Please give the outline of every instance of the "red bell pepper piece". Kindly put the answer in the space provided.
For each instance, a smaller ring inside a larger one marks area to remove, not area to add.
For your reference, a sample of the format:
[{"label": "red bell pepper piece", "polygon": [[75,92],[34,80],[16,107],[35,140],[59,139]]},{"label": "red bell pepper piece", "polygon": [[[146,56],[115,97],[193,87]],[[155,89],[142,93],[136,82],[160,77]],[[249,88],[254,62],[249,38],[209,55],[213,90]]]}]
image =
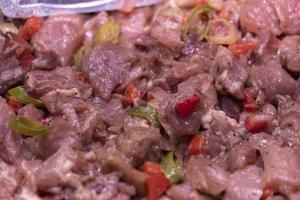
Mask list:
[{"label": "red bell pepper piece", "polygon": [[208,4],[208,0],[197,0],[196,3],[196,5],[194,6],[198,7],[202,7]]},{"label": "red bell pepper piece", "polygon": [[141,166],[140,170],[141,168],[141,172],[142,171],[149,175],[161,174],[162,175],[163,173],[160,165],[154,162],[148,161],[147,161]]},{"label": "red bell pepper piece", "polygon": [[81,74],[77,76],[77,80],[81,82],[86,82],[87,80],[87,78],[82,74]]},{"label": "red bell pepper piece", "polygon": [[27,20],[24,25],[21,29],[20,32],[24,39],[29,40],[31,39],[33,35],[39,31],[43,25],[44,22],[43,19],[33,16],[28,19]]},{"label": "red bell pepper piece", "polygon": [[167,189],[171,187],[172,184],[171,183],[169,179],[162,174],[153,174],[155,175],[151,175],[146,178],[147,197],[147,200],[157,200]]},{"label": "red bell pepper piece", "polygon": [[54,118],[52,117],[46,117],[48,118],[41,119],[40,122],[41,123],[45,125],[49,125],[50,121]]},{"label": "red bell pepper piece", "polygon": [[265,187],[263,190],[263,193],[260,199],[263,200],[265,200],[269,198],[270,197],[274,196],[275,193],[279,191],[277,189],[273,187],[267,187],[269,186]]},{"label": "red bell pepper piece", "polygon": [[249,132],[256,133],[262,131],[267,128],[268,124],[268,121],[262,119],[258,119],[253,115],[254,116],[250,116],[246,117],[245,122],[245,126],[247,131]]},{"label": "red bell pepper piece", "polygon": [[20,60],[20,64],[23,69],[26,70],[30,68],[32,64],[33,59],[34,61],[34,56],[31,54],[30,54],[23,56]]},{"label": "red bell pepper piece", "polygon": [[7,95],[6,97],[6,101],[7,105],[13,109],[15,111],[17,111],[24,105],[18,101],[14,96]]},{"label": "red bell pepper piece", "polygon": [[126,89],[124,93],[124,102],[129,105],[132,105],[133,104],[133,100],[136,98],[140,97],[141,95],[141,91],[135,86],[131,84],[132,85],[129,85]]},{"label": "red bell pepper piece", "polygon": [[202,151],[203,146],[205,141],[204,138],[205,137],[201,134],[198,134],[194,136],[188,148],[188,152],[190,156],[200,154]]},{"label": "red bell pepper piece", "polygon": [[239,42],[229,45],[229,49],[235,57],[240,57],[240,56],[248,53],[254,51],[257,47],[256,43],[252,42]]},{"label": "red bell pepper piece", "polygon": [[175,107],[176,112],[180,114],[182,117],[186,117],[192,113],[197,107],[200,101],[200,97],[197,95],[195,94],[189,98],[184,100],[184,101],[177,103]]},{"label": "red bell pepper piece", "polygon": [[218,18],[223,19],[227,21],[230,19],[230,13],[227,11],[223,10],[218,14]]},{"label": "red bell pepper piece", "polygon": [[249,90],[251,89],[246,88],[244,91],[244,110],[248,111],[249,112],[253,112],[257,110],[258,108],[258,107],[255,102],[255,100],[251,91]]},{"label": "red bell pepper piece", "polygon": [[123,5],[120,11],[123,13],[128,14],[132,12],[134,8],[135,4],[135,0],[125,0]]}]

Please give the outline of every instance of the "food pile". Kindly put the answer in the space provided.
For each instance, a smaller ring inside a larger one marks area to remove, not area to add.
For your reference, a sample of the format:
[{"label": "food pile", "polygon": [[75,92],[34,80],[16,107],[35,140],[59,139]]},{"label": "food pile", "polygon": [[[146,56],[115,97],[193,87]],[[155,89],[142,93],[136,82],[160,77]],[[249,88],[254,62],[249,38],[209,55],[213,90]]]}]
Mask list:
[{"label": "food pile", "polygon": [[63,15],[41,18],[34,16],[24,20],[0,17],[0,200],[127,200],[131,199],[164,200],[300,200],[300,87],[298,79],[300,75],[300,0],[168,0],[152,7],[128,8],[117,11],[78,15]]}]

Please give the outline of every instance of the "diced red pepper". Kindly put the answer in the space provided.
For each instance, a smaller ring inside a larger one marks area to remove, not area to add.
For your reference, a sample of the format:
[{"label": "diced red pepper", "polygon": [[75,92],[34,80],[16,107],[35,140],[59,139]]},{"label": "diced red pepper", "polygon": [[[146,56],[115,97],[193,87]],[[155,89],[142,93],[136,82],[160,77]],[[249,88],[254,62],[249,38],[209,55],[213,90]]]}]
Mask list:
[{"label": "diced red pepper", "polygon": [[36,58],[31,54],[27,54],[29,55],[26,55],[21,58],[20,59],[20,63],[21,67],[25,70],[27,70],[31,67],[32,63],[32,61]]},{"label": "diced red pepper", "polygon": [[14,96],[7,95],[6,97],[6,101],[7,105],[13,109],[15,111],[17,111],[24,105],[18,101]]},{"label": "diced red pepper", "polygon": [[164,194],[165,191],[167,191],[167,189],[171,187],[172,184],[168,178],[161,174],[156,174],[154,175],[149,175],[146,179],[147,196],[147,200],[157,200],[160,196]]},{"label": "diced red pepper", "polygon": [[135,86],[131,84],[132,85],[129,85],[126,89],[124,93],[124,100],[126,104],[131,105],[133,104],[133,100],[136,98],[140,97],[141,95],[141,91]]},{"label": "diced red pepper", "polygon": [[48,118],[41,119],[40,122],[45,125],[49,125],[49,122],[54,118],[52,117],[46,117]]},{"label": "diced red pepper", "polygon": [[28,18],[24,25],[21,29],[20,32],[24,39],[29,40],[31,39],[33,35],[39,31],[43,25],[44,22],[42,18],[39,18],[35,16]]},{"label": "diced red pepper", "polygon": [[147,93],[147,101],[149,102],[153,100],[154,98],[154,97],[151,93]]},{"label": "diced red pepper", "polygon": [[87,80],[87,78],[82,74],[81,74],[77,76],[77,80],[81,82],[86,82]]},{"label": "diced red pepper", "polygon": [[186,99],[183,101],[176,104],[175,109],[182,117],[186,117],[190,115],[197,107],[200,101],[200,97],[198,95],[194,94],[194,95],[187,99]]},{"label": "diced red pepper", "polygon": [[159,174],[163,174],[162,170],[160,165],[154,162],[148,161],[147,161],[141,166],[140,170],[141,168],[141,172],[142,171],[149,175]]},{"label": "diced red pepper", "polygon": [[224,20],[228,21],[230,17],[230,15],[228,11],[223,10],[218,14],[218,18],[224,19]]},{"label": "diced red pepper", "polygon": [[267,128],[268,124],[268,121],[262,119],[258,119],[254,116],[256,115],[254,115],[246,117],[245,122],[245,126],[247,131],[249,132],[256,133],[262,131]]},{"label": "diced red pepper", "polygon": [[249,112],[253,112],[257,110],[258,108],[258,107],[255,102],[255,100],[253,94],[250,90],[251,89],[246,88],[244,91],[244,109]]},{"label": "diced red pepper", "polygon": [[123,13],[127,14],[132,12],[134,8],[135,4],[135,0],[125,0],[123,6],[120,11]]},{"label": "diced red pepper", "polygon": [[277,191],[278,190],[273,187],[266,187],[263,189],[263,193],[260,199],[263,200],[265,200],[269,198],[270,197],[274,196],[274,195]]},{"label": "diced red pepper", "polygon": [[256,43],[252,42],[239,42],[229,45],[229,49],[235,57],[240,57],[240,56],[248,53],[254,51],[257,47]]},{"label": "diced red pepper", "polygon": [[206,0],[197,0],[196,5],[196,7],[200,7],[204,6],[208,4],[208,1]]},{"label": "diced red pepper", "polygon": [[188,152],[190,156],[200,154],[202,151],[205,140],[204,141],[204,136],[202,134],[198,134],[194,136],[188,148]]}]

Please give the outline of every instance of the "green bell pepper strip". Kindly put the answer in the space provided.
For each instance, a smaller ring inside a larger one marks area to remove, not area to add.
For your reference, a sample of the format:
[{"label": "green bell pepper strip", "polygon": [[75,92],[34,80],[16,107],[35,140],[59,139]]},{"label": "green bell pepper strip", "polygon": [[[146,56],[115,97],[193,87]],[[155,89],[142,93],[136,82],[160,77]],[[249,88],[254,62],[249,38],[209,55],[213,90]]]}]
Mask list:
[{"label": "green bell pepper strip", "polygon": [[160,126],[160,124],[156,110],[154,108],[145,106],[137,106],[139,107],[135,107],[131,108],[127,111],[129,115],[140,117],[148,120],[151,124],[153,126],[157,128],[161,127]]},{"label": "green bell pepper strip", "polygon": [[162,159],[161,164],[162,169],[166,177],[174,184],[175,184],[181,181],[183,175],[182,170],[182,157],[181,159],[179,158],[175,160],[172,152],[168,152]]},{"label": "green bell pepper strip", "polygon": [[14,88],[13,88],[8,91],[8,94],[15,97],[18,101],[24,104],[31,104],[35,106],[40,108],[44,108],[45,107],[42,101],[35,99],[29,96],[29,95],[24,88],[25,87],[19,86]]},{"label": "green bell pepper strip", "polygon": [[11,129],[23,135],[28,136],[33,136],[40,135],[48,133],[49,129],[49,127],[38,122],[34,121],[22,116],[17,116],[16,118],[11,121],[10,126]]}]

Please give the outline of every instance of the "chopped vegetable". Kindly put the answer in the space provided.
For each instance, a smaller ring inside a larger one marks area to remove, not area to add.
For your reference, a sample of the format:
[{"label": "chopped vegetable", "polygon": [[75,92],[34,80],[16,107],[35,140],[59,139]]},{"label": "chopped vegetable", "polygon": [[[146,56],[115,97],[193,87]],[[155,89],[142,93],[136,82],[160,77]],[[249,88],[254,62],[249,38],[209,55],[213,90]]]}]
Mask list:
[{"label": "chopped vegetable", "polygon": [[130,115],[140,117],[148,120],[154,127],[159,128],[160,126],[160,125],[156,110],[154,108],[150,107],[142,106],[138,106],[140,107],[134,107],[129,109],[128,112]]},{"label": "chopped vegetable", "polygon": [[19,102],[16,98],[16,97],[8,95],[7,94],[6,101],[7,105],[11,107],[14,111],[18,111],[23,105],[23,104]]},{"label": "chopped vegetable", "polygon": [[87,49],[87,46],[83,45],[83,47],[82,45],[74,55],[74,63],[77,68],[77,69],[81,69],[81,66],[82,58]]},{"label": "chopped vegetable", "polygon": [[135,4],[135,0],[124,0],[123,6],[122,7],[120,11],[123,13],[127,14],[132,12],[134,8]]},{"label": "chopped vegetable", "polygon": [[131,85],[128,86],[125,91],[124,96],[124,100],[128,105],[132,105],[133,104],[133,100],[138,97],[140,97],[141,93],[141,91],[135,86],[131,84]]},{"label": "chopped vegetable", "polygon": [[[213,10],[215,9],[208,5],[204,5],[206,6],[197,6],[192,12],[183,29],[183,33],[182,36],[184,40],[187,36],[193,21],[195,18],[196,17],[200,15],[209,13],[215,11]],[[205,33],[207,28],[207,24],[206,24],[200,33],[200,37],[204,37],[207,35],[203,35],[203,31]]]},{"label": "chopped vegetable", "polygon": [[184,101],[177,103],[175,107],[176,112],[180,114],[182,117],[186,117],[190,115],[197,107],[200,101],[200,97],[197,95],[195,94],[189,98],[184,100]]},{"label": "chopped vegetable", "polygon": [[48,133],[49,127],[42,124],[38,122],[34,121],[22,116],[17,116],[11,123],[10,125],[11,129],[23,135],[28,136],[34,136],[44,134]]},{"label": "chopped vegetable", "polygon": [[207,0],[197,0],[196,3],[196,7],[202,7],[208,4]]},{"label": "chopped vegetable", "polygon": [[208,33],[207,37],[206,37],[209,42],[220,45],[227,45],[235,43],[239,38],[236,28],[232,23],[223,19],[219,18],[220,19],[215,19],[210,21],[208,25]]},{"label": "chopped vegetable", "polygon": [[141,171],[142,171],[149,175],[159,174],[163,174],[162,170],[160,165],[154,162],[148,161],[146,161],[141,167]]},{"label": "chopped vegetable", "polygon": [[269,198],[270,197],[274,196],[274,195],[277,191],[278,190],[272,187],[266,187],[263,189],[263,193],[260,199],[263,200],[265,200]]},{"label": "chopped vegetable", "polygon": [[244,91],[244,110],[249,111],[247,112],[252,112],[256,111],[258,107],[255,102],[255,100],[251,91],[247,88]]},{"label": "chopped vegetable", "polygon": [[24,88],[25,87],[19,86],[14,88],[13,88],[8,91],[8,94],[14,97],[20,102],[24,104],[31,104],[37,107],[42,108],[44,107],[44,105],[42,101],[35,99],[29,96],[29,95]]},{"label": "chopped vegetable", "polygon": [[50,121],[54,118],[50,116],[46,118],[40,120],[40,124],[41,123],[44,125],[49,125]]},{"label": "chopped vegetable", "polygon": [[198,134],[194,136],[188,148],[188,152],[190,156],[200,154],[202,151],[203,146],[205,141],[203,136],[202,134]]},{"label": "chopped vegetable", "polygon": [[39,31],[43,25],[44,22],[43,19],[34,16],[27,19],[27,20],[24,25],[21,29],[20,32],[24,39],[28,40],[32,39],[30,38]]},{"label": "chopped vegetable", "polygon": [[163,171],[166,177],[174,184],[178,183],[182,178],[182,167],[181,162],[178,158],[175,162],[174,157],[174,156],[172,152],[168,152],[162,159],[161,164]]},{"label": "chopped vegetable", "polygon": [[95,43],[98,45],[102,44],[105,42],[111,42],[115,44],[118,43],[120,31],[121,29],[119,24],[114,18],[110,17],[107,22],[100,26],[99,30],[96,32],[95,37]]},{"label": "chopped vegetable", "polygon": [[229,12],[224,10],[222,11],[218,14],[218,17],[227,21],[229,20],[230,16]]},{"label": "chopped vegetable", "polygon": [[1,23],[0,26],[0,30],[2,33],[6,33],[9,32],[17,34],[19,31],[17,27],[12,23],[4,22],[5,23]]},{"label": "chopped vegetable", "polygon": [[157,200],[167,189],[171,187],[172,184],[171,183],[168,178],[161,174],[154,174],[156,175],[151,175],[146,178],[147,197],[147,200]]},{"label": "chopped vegetable", "polygon": [[245,126],[247,131],[250,132],[255,133],[260,132],[267,128],[268,124],[269,123],[265,120],[257,118],[255,115],[251,115],[253,116],[248,116],[245,120]]},{"label": "chopped vegetable", "polygon": [[81,74],[77,76],[77,80],[81,82],[86,82],[87,80],[87,78],[82,74]]},{"label": "chopped vegetable", "polygon": [[27,70],[31,67],[32,63],[33,59],[34,61],[34,56],[31,54],[29,54],[24,56],[20,59],[20,63],[21,67],[25,70]]},{"label": "chopped vegetable", "polygon": [[248,53],[254,51],[257,47],[256,43],[252,42],[239,42],[229,45],[229,49],[235,57],[240,57],[240,56]]}]

